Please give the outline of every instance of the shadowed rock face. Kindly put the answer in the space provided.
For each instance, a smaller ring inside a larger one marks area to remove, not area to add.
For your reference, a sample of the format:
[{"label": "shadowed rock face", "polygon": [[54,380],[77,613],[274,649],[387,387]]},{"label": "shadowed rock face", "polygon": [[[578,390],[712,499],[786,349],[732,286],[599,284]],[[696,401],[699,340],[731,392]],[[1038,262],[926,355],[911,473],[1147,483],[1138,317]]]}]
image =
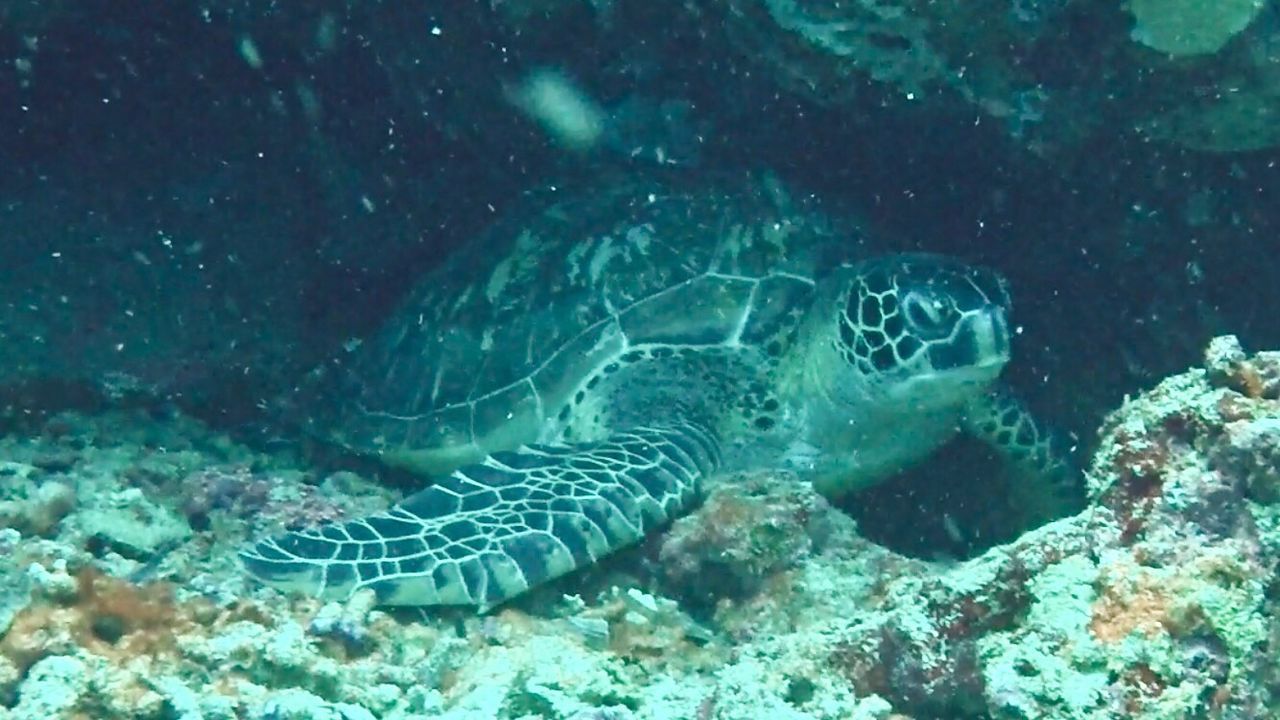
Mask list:
[{"label": "shadowed rock face", "polygon": [[[1239,0],[1212,6],[1176,0],[1141,0],[1124,6],[1090,2],[980,0],[972,3],[939,3],[909,0],[833,4],[811,0],[707,0],[699,4],[722,19],[725,35],[780,82],[820,103],[854,108],[868,96],[886,98],[886,103],[927,103],[939,111],[976,112],[1037,153],[1076,155],[1092,140],[1123,137],[1135,130],[1193,148],[1221,151],[1273,147],[1280,135],[1256,116],[1273,117],[1277,109],[1271,80],[1244,80],[1236,97],[1208,98],[1200,89],[1236,77],[1255,77],[1274,61],[1261,48],[1274,44],[1275,15],[1257,0]],[[1124,94],[1122,107],[1109,100]]]}]

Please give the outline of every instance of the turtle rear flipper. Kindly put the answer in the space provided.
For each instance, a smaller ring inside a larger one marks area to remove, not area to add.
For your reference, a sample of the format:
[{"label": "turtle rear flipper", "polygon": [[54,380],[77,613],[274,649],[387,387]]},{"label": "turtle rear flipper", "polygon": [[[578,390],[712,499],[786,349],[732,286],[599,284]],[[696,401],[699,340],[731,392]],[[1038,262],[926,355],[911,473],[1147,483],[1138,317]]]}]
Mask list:
[{"label": "turtle rear flipper", "polygon": [[260,541],[240,554],[248,570],[268,585],[327,598],[342,598],[361,588],[373,588],[381,605],[470,605],[486,610],[541,584],[640,540],[645,533],[687,511],[697,495],[702,479],[719,464],[717,441],[710,433],[690,423],[624,431],[597,443],[568,446],[532,446],[494,454],[481,463],[460,468],[387,511],[361,519],[293,532]]}]

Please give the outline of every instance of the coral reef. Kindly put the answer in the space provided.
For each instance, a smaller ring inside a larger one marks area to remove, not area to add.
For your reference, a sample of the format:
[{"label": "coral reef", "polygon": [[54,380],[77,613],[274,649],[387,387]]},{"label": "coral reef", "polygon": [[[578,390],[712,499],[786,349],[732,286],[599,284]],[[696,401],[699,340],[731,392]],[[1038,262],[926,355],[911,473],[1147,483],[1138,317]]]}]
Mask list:
[{"label": "coral reef", "polygon": [[[386,720],[513,718],[572,720],[918,718],[1264,718],[1276,702],[1280,621],[1270,587],[1280,552],[1280,353],[1248,354],[1230,337],[1213,341],[1203,367],[1166,380],[1111,414],[1089,472],[1090,507],[960,563],[904,558],[859,537],[853,521],[784,473],[724,478],[700,509],[615,565],[658,562],[648,586],[643,571],[604,575],[631,580],[585,597],[559,594],[594,584],[579,574],[487,616],[444,611],[426,616],[377,608],[367,592],[329,605],[248,586],[232,558],[238,544],[271,527],[375,507],[387,499],[347,472],[319,481],[277,459],[256,455],[182,418],[162,421],[142,415],[58,416],[56,433],[0,440],[21,484],[2,486],[14,526],[1,531],[0,706],[15,720],[66,718],[379,718]],[[51,482],[67,487],[76,500],[52,514],[27,493]],[[160,518],[157,543],[122,542],[139,532],[122,528]],[[85,519],[115,508],[121,527],[110,531]]]},{"label": "coral reef", "polygon": [[1189,56],[1215,53],[1253,21],[1265,5],[1261,0],[1224,0],[1211,5],[1193,0],[1130,0],[1127,7],[1137,21],[1132,35],[1135,40],[1158,51],[1175,56]]},{"label": "coral reef", "polygon": [[1104,428],[1103,442],[1088,475],[1093,504],[1084,514],[1055,523],[944,573],[891,579],[881,618],[872,615],[849,626],[833,658],[861,692],[877,692],[902,710],[923,715],[984,712],[995,718],[1056,717],[1261,717],[1274,702],[1268,683],[1275,607],[1265,591],[1277,559],[1260,527],[1273,524],[1276,508],[1251,502],[1248,479],[1273,467],[1278,397],[1255,379],[1280,372],[1280,354],[1222,352],[1231,340],[1218,340],[1211,350],[1210,369],[1175,377],[1113,414]]},{"label": "coral reef", "polygon": [[801,562],[815,552],[815,545],[823,541],[821,520],[831,516],[827,501],[808,485],[780,474],[754,474],[728,478],[713,488],[698,514],[676,521],[663,540],[658,559],[665,587],[683,602],[697,607],[715,601],[742,599],[760,592],[769,579]]}]

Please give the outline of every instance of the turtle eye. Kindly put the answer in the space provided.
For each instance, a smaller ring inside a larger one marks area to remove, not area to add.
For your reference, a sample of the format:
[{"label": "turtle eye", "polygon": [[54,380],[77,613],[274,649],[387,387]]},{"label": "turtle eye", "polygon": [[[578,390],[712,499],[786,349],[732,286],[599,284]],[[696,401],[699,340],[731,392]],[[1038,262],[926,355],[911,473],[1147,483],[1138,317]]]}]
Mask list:
[{"label": "turtle eye", "polygon": [[950,304],[929,295],[914,292],[907,295],[902,302],[902,307],[906,320],[916,333],[927,338],[935,338],[949,335],[951,327],[954,323],[955,310]]}]

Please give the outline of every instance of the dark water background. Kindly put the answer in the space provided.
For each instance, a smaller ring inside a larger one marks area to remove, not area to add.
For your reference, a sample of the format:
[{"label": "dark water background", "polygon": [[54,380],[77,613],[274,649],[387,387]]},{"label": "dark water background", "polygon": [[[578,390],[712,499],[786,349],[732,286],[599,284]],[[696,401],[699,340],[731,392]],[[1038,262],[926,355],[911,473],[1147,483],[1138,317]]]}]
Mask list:
[{"label": "dark water background", "polygon": [[[490,3],[458,0],[428,9],[412,3],[308,4],[161,2],[3,3],[0,15],[0,394],[6,432],[22,432],[37,417],[67,407],[95,408],[123,402],[189,412],[250,438],[274,438],[269,408],[305,371],[377,325],[416,279],[533,188],[586,185],[602,165],[625,168],[643,162],[607,152],[568,154],[507,102],[503,87],[536,67],[560,67],[604,105],[638,97],[686,100],[706,127],[692,174],[773,172],[800,192],[816,192],[829,206],[861,214],[872,231],[897,247],[953,254],[994,266],[1011,279],[1021,334],[1008,380],[1040,410],[1089,446],[1102,415],[1130,394],[1196,362],[1209,336],[1235,332],[1249,349],[1280,348],[1280,154],[1273,149],[1228,154],[1201,152],[1149,139],[1119,126],[1058,152],[1038,152],[1024,134],[969,107],[926,97],[904,100],[900,92],[865,79],[841,103],[820,103],[791,89],[741,46],[723,37],[713,12],[672,13],[666,3],[620,3],[607,24],[589,2],[513,20]],[[1039,73],[1055,90],[1113,82],[1079,61],[1116,18],[1082,11],[1067,17],[1057,39],[1074,51],[1038,55]],[[944,505],[964,519],[966,497],[909,480],[878,493],[874,507],[926,513]],[[1107,105],[1089,105],[1090,117],[1056,116],[1058,124],[1104,125],[1134,86],[1121,72]],[[898,545],[923,552],[946,539],[904,537]],[[251,38],[262,64],[246,61],[244,39]],[[948,449],[982,468],[981,452]]]}]

